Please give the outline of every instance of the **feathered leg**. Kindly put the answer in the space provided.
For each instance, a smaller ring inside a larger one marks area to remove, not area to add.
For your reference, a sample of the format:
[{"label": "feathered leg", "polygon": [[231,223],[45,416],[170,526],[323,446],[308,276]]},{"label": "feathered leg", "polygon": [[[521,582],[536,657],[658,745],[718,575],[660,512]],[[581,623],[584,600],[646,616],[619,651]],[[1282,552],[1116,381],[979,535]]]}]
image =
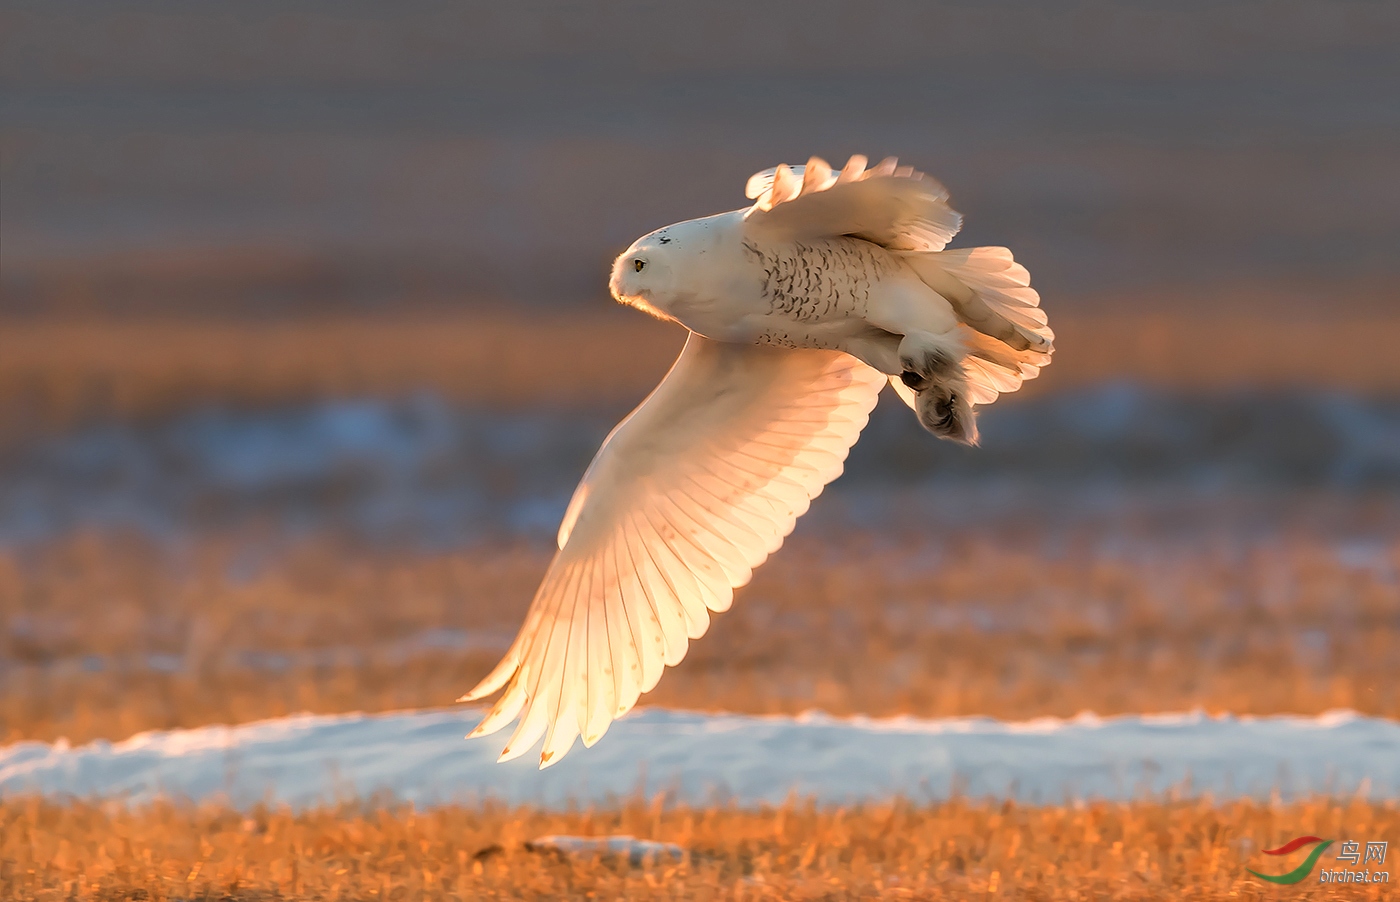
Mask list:
[{"label": "feathered leg", "polygon": [[918,395],[914,407],[921,424],[936,436],[975,446],[978,438],[975,412],[970,401],[964,370],[960,362],[956,342],[949,342],[949,337],[911,331],[900,343],[899,355],[903,370],[901,380]]}]

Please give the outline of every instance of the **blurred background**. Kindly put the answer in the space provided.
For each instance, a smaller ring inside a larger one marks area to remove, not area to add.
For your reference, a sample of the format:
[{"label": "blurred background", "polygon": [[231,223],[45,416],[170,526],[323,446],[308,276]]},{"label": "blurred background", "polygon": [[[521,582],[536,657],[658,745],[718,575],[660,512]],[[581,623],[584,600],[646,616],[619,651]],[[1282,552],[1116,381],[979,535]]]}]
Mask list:
[{"label": "blurred background", "polygon": [[1400,175],[1400,8],[1375,2],[973,3],[717,2],[691,7],[647,3],[5,2],[0,22],[0,740],[98,737],[287,713],[445,704],[477,680],[509,641],[545,564],[568,494],[605,433],[663,374],[683,336],[611,303],[604,283],[611,258],[638,235],[670,222],[741,206],[746,177],[777,162],[893,155],[945,181],[968,224],[955,246],[1006,244],[1030,270],[1058,335],[1056,360],[1041,379],[984,411],[981,450],[937,444],[899,404],[883,403],[842,478],[655,696],[658,703],[737,710],[1025,716],[1193,708],[1263,713],[1349,708],[1400,715]]}]

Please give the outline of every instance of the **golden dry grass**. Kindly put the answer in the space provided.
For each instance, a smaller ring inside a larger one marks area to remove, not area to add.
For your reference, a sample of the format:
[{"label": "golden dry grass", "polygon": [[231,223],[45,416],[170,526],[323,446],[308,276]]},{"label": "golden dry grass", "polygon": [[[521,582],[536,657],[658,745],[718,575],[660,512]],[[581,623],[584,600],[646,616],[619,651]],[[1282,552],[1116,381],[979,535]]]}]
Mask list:
[{"label": "golden dry grass", "polygon": [[197,404],[255,405],[344,396],[387,396],[430,388],[455,401],[505,406],[529,402],[561,406],[580,402],[624,404],[636,398],[639,387],[654,383],[680,348],[680,334],[642,316],[605,308],[597,314],[481,314],[437,319],[391,320],[366,317],[285,321],[77,320],[16,320],[0,323],[0,426],[12,436],[38,429],[59,428],[97,417],[140,417],[158,415]]},{"label": "golden dry grass", "polygon": [[[767,564],[644,703],[774,714],[818,707],[837,713],[1024,716],[1187,710],[1309,714],[1340,706],[1389,717],[1400,716],[1400,543],[1390,507],[1350,504],[1333,514],[1363,534],[1387,538],[1361,563],[1338,556],[1324,520],[1318,533],[1286,530],[1258,542],[1211,535],[1209,518],[1186,512],[1194,540],[1157,540],[1158,525],[1136,538],[1132,522],[947,529],[894,544],[885,536],[797,536]],[[447,554],[376,550],[312,540],[271,558],[250,574],[233,566],[241,547],[209,539],[178,551],[130,538],[82,536],[39,548],[0,552],[0,641],[6,642],[0,682],[0,740],[123,738],[144,729],[244,721],[302,710],[326,713],[448,704],[490,668],[519,624],[550,551],[534,546],[480,547]],[[1254,516],[1312,524],[1328,514],[1307,508],[1257,511]],[[471,641],[449,648],[418,641],[444,628]]]},{"label": "golden dry grass", "polygon": [[[1056,807],[953,801],[922,808],[902,801],[837,810],[797,802],[761,810],[672,807],[638,801],[612,809],[557,813],[525,808],[380,809],[351,806],[300,813],[262,808],[247,813],[212,805],[159,804],[134,810],[109,805],[16,799],[0,802],[0,895],[13,900],[121,899],[335,900],[558,899],[1144,899],[1381,899],[1393,886],[1268,885],[1248,875],[1247,867],[1278,874],[1303,856],[1269,860],[1257,851],[1304,834],[1364,840],[1400,836],[1400,806],[1320,799],[1293,803],[1159,801]],[[615,859],[574,858],[529,851],[523,844],[543,834],[626,835],[677,843],[690,854],[680,862],[651,860],[636,867]]]},{"label": "golden dry grass", "polygon": [[[644,396],[670,364],[681,344],[682,331],[601,301],[597,310],[565,312],[543,310],[390,318],[333,316],[281,321],[170,319],[12,319],[0,321],[0,428],[10,432],[66,426],[92,416],[155,416],[197,403],[262,404],[335,396],[388,395],[429,388],[457,402],[500,405],[628,404]],[[1400,318],[1375,314],[1338,320],[1236,315],[1209,316],[1196,312],[1186,315],[1054,315],[1058,352],[1054,365],[1027,392],[1126,378],[1166,387],[1301,386],[1393,393],[1400,390],[1400,358],[1392,352]]]}]

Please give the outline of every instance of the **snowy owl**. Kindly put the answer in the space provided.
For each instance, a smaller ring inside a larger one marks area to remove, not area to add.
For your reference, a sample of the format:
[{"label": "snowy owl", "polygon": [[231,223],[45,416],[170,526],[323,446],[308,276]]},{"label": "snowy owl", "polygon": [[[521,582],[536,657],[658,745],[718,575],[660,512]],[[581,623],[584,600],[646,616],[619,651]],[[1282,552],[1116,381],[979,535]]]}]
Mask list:
[{"label": "snowy owl", "polygon": [[497,667],[460,700],[475,700],[507,688],[471,736],[487,735],[520,718],[500,760],[521,756],[544,737],[540,767],[559,761],[579,736],[590,747],[707,631],[710,611],[723,612],[757,567],[778,548],[815,497],[838,475],[887,380],[934,435],[974,445],[978,439],[974,408],[1018,388],[1050,362],[1053,335],[1025,270],[1004,247],[943,250],[962,224],[941,184],[890,158],[871,168],[857,155],[838,172],[816,157],[803,166],[780,165],[752,176],[745,188],[751,207],[667,226],[638,239],[614,262],[609,287],[617,301],[686,327],[690,333],[680,356],[657,388],[610,433],[571,498],[558,533],[558,549],[515,640]]}]

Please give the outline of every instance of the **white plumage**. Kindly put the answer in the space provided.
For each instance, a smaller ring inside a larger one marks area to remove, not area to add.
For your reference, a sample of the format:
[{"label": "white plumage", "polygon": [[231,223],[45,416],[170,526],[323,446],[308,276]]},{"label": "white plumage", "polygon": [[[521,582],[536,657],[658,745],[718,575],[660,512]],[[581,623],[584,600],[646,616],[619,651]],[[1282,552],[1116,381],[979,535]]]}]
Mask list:
[{"label": "white plumage", "polygon": [[558,760],[580,736],[590,746],[706,632],[710,611],[727,611],[735,590],[779,546],[815,497],[839,474],[887,378],[928,429],[945,438],[976,443],[975,407],[1017,388],[1049,362],[1053,337],[1026,272],[1003,247],[944,251],[962,223],[939,183],[889,159],[868,170],[864,157],[853,157],[839,173],[815,157],[803,167],[779,166],[752,176],[745,188],[753,207],[668,226],[637,240],[614,264],[610,287],[617,300],[687,327],[692,335],[662,384],[608,436],[571,500],[558,534],[558,548],[517,637],[498,666],[461,700],[476,700],[505,687],[505,692],[471,736],[489,734],[520,718],[500,760],[518,757],[544,738],[541,768]]}]

